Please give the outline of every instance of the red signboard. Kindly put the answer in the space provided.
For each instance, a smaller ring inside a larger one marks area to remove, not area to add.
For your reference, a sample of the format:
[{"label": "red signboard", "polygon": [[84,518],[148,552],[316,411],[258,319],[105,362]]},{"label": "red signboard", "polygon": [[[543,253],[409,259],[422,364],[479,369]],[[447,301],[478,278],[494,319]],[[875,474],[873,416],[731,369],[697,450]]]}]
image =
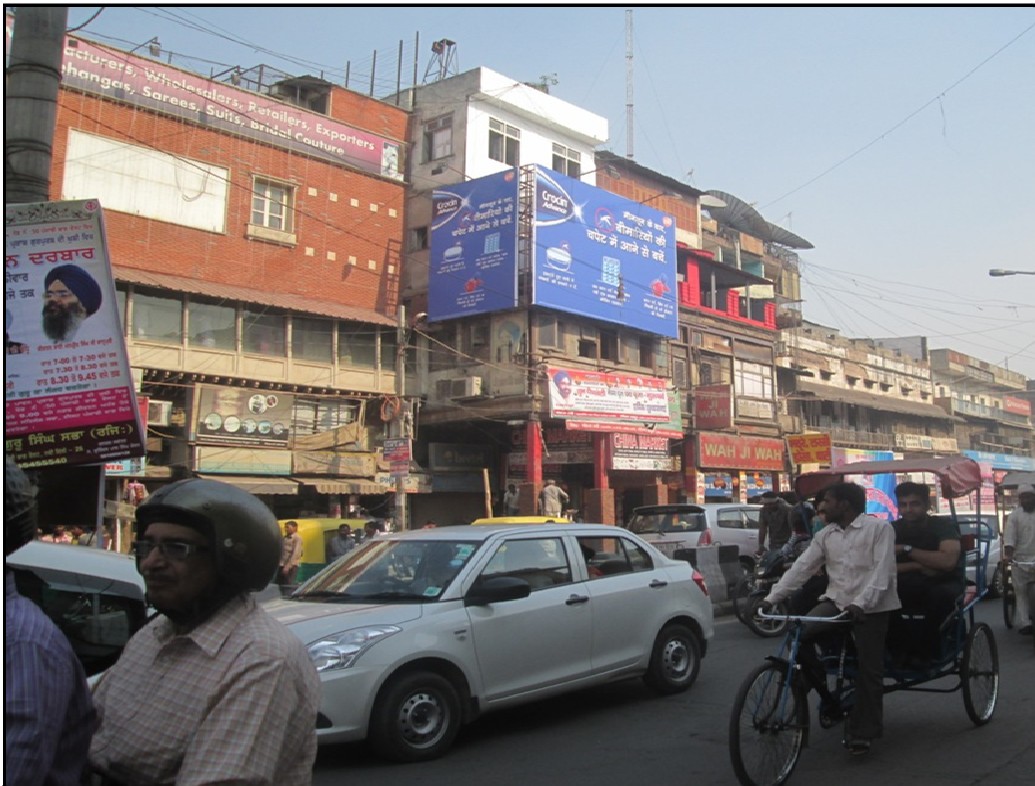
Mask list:
[{"label": "red signboard", "polygon": [[792,464],[831,464],[832,443],[830,434],[810,433],[811,434],[790,435],[786,437]]},{"label": "red signboard", "polygon": [[783,471],[785,467],[783,442],[778,439],[710,433],[698,433],[697,438],[698,445],[697,454],[698,466],[702,468],[718,468]]},{"label": "red signboard", "polygon": [[1031,417],[1031,403],[1023,399],[1010,396],[1004,396],[1002,402],[1003,408],[1005,412]]},{"label": "red signboard", "polygon": [[733,425],[733,395],[732,386],[728,384],[700,386],[693,389],[693,408],[695,428],[699,430],[707,430],[729,428]]}]

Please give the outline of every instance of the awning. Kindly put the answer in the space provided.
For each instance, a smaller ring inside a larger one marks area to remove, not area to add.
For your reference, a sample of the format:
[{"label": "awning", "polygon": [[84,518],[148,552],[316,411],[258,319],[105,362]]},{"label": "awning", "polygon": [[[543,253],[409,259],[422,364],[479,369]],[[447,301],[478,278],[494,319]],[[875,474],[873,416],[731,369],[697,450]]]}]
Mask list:
[{"label": "awning", "polygon": [[843,362],[845,376],[864,380],[870,380],[871,378],[865,367],[861,364],[845,361]]},{"label": "awning", "polygon": [[[113,269],[116,280],[121,282],[216,298],[232,302],[236,300],[304,313],[387,326],[396,326],[395,319],[372,310],[334,301],[328,301],[294,294],[254,289],[162,273],[148,271],[116,265]],[[344,298],[348,296],[347,290],[334,292]]]},{"label": "awning", "polygon": [[267,494],[297,494],[299,483],[289,478],[279,477],[261,477],[227,476],[206,474],[198,476],[205,479],[224,482],[256,495]]},{"label": "awning", "polygon": [[295,478],[296,481],[314,489],[320,494],[381,494],[393,491],[393,489],[380,483],[369,480],[349,478]]},{"label": "awning", "polygon": [[797,380],[797,392],[814,395],[819,400],[833,401],[922,417],[944,420],[958,420],[936,405],[900,399],[890,396],[885,396],[809,382],[804,380]]}]

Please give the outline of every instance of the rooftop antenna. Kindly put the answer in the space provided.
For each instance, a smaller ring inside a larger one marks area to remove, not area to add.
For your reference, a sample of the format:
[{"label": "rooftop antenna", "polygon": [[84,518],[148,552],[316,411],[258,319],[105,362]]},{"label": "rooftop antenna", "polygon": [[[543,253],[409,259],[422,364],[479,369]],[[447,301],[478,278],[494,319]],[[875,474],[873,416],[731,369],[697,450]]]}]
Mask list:
[{"label": "rooftop antenna", "polygon": [[425,84],[429,82],[429,75],[433,75],[432,81],[436,81],[457,75],[459,66],[456,50],[456,42],[447,38],[443,38],[432,43],[431,48],[433,55],[427,66],[423,80]]},{"label": "rooftop antenna", "polygon": [[633,120],[633,11],[629,8],[626,12],[626,63],[627,99],[626,103],[627,125],[627,149],[626,158],[634,159]]}]

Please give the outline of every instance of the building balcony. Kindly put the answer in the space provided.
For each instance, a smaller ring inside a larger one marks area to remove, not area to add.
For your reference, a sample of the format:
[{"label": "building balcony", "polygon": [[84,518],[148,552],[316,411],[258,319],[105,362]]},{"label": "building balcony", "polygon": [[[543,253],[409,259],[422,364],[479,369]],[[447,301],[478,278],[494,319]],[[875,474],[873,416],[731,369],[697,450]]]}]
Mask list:
[{"label": "building balcony", "polygon": [[843,428],[830,428],[825,430],[830,434],[833,445],[869,449],[894,450],[894,435],[890,434]]},{"label": "building balcony", "polygon": [[1031,420],[1026,416],[1008,412],[998,407],[993,407],[959,399],[946,397],[935,399],[935,403],[951,414],[967,417],[993,420],[1022,428],[1031,428]]}]

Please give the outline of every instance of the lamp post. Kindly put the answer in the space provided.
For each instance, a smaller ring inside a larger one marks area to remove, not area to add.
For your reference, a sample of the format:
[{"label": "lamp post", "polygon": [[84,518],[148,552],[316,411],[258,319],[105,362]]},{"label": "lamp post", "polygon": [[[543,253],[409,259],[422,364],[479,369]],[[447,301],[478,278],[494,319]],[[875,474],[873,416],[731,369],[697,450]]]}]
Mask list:
[{"label": "lamp post", "polygon": [[1022,270],[1000,269],[990,269],[988,272],[989,276],[994,277],[1000,277],[1016,275],[1035,275],[1035,270]]}]

